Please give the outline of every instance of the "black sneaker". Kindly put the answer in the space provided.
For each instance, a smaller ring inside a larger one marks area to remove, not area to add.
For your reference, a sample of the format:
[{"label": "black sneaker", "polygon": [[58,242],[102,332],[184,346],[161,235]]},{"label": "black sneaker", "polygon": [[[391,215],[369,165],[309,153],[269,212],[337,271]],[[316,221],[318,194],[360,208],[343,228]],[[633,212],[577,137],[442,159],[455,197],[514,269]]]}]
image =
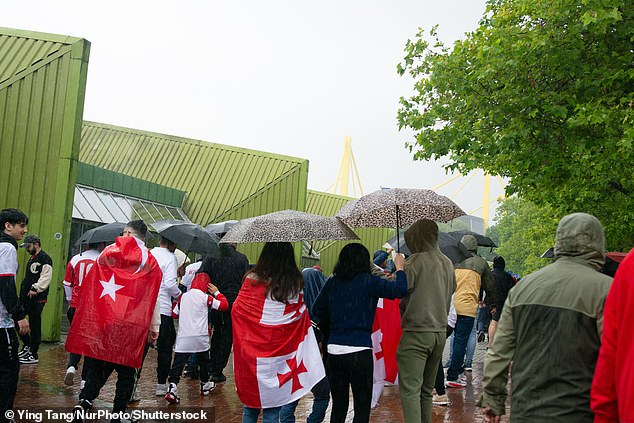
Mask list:
[{"label": "black sneaker", "polygon": [[83,418],[84,412],[91,409],[93,404],[89,401],[84,399],[80,399],[79,403],[73,408],[73,418],[72,423],[83,423]]},{"label": "black sneaker", "polygon": [[28,346],[23,346],[23,347],[19,353],[18,354],[18,358],[22,358],[26,356],[30,353],[30,347]]}]

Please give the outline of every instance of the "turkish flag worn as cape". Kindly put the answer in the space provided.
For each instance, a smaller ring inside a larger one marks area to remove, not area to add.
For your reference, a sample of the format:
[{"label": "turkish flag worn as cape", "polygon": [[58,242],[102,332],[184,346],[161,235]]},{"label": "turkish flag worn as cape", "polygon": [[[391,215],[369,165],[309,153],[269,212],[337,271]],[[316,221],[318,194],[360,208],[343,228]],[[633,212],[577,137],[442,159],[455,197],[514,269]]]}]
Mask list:
[{"label": "turkish flag worn as cape", "polygon": [[143,352],[162,278],[162,272],[158,264],[141,240],[131,237],[118,237],[115,243],[105,248],[96,261],[83,283],[77,308],[67,337],[66,346],[67,351],[110,362],[136,368],[141,367]]},{"label": "turkish flag worn as cape", "polygon": [[301,293],[297,297],[289,299],[288,304],[273,300],[265,295],[267,283],[246,277],[232,309],[234,375],[238,396],[244,405],[254,408],[267,408],[281,406],[292,402],[302,397],[318,382],[324,377],[325,373],[319,349]]}]

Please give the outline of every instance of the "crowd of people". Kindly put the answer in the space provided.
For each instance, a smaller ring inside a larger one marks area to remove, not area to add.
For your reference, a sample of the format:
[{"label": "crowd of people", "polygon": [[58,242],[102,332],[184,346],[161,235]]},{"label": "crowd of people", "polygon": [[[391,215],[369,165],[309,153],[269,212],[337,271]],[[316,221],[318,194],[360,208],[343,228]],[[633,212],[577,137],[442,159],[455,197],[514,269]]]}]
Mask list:
[{"label": "crowd of people", "polygon": [[[477,240],[470,234],[461,239],[471,256],[455,264],[438,249],[438,225],[424,218],[409,226],[404,237],[412,255],[394,254],[389,264],[386,251],[371,253],[361,244],[351,243],[342,248],[332,274],[328,279],[319,268],[299,269],[290,242],[267,242],[254,266],[232,244],[221,244],[219,255],[189,264],[175,255],[177,244],[163,236],[151,251],[144,245],[148,229],[143,221],[130,221],[113,244],[95,243],[68,261],[64,283],[69,301],[68,318],[71,324],[66,343],[69,356],[64,382],[73,385],[83,355],[79,400],[75,410],[75,422],[90,408],[113,371],[117,373],[113,412],[123,411],[140,397],[136,391],[144,360],[152,346],[157,350],[156,394],[171,404],[179,404],[178,384],[183,374],[200,379],[200,395],[208,395],[227,378],[223,373],[233,350],[233,370],[237,393],[244,406],[242,422],[257,422],[261,413],[263,423],[294,422],[297,402],[311,390],[315,399],[307,422],[323,422],[331,399],[330,422],[345,422],[351,391],[355,422],[369,422],[376,382],[374,355],[377,308],[394,299],[400,325],[395,361],[398,366],[398,385],[404,422],[431,422],[433,405],[449,405],[446,389],[463,389],[468,383],[464,373],[470,371],[470,345],[488,335],[488,347],[484,367],[483,393],[479,401],[484,421],[498,423],[507,410],[509,377],[511,373],[510,422],[592,422],[634,421],[629,371],[634,343],[627,327],[631,307],[634,252],[625,258],[614,279],[600,272],[605,260],[605,239],[600,221],[588,214],[576,213],[563,217],[557,229],[553,263],[517,281],[506,271],[503,257],[493,259],[493,271],[477,251]],[[27,233],[28,217],[16,208],[0,211],[0,372],[0,421],[10,421],[3,413],[13,407],[20,365],[37,365],[42,315],[52,277],[52,262],[36,236]],[[19,296],[16,287],[18,241],[24,238],[23,246],[30,255]],[[441,360],[448,336],[452,335],[451,353],[446,374]],[[118,347],[124,340],[128,346],[124,352]]]}]

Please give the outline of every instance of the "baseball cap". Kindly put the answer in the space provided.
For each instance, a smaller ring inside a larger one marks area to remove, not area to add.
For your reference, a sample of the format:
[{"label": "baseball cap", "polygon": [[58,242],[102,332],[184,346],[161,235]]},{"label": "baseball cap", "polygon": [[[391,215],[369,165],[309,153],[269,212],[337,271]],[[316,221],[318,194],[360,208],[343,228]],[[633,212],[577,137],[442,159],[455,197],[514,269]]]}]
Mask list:
[{"label": "baseball cap", "polygon": [[28,234],[24,239],[22,245],[21,243],[20,247],[24,248],[26,244],[31,243],[36,243],[34,242],[41,243],[41,241],[39,237],[37,235],[33,234]]}]

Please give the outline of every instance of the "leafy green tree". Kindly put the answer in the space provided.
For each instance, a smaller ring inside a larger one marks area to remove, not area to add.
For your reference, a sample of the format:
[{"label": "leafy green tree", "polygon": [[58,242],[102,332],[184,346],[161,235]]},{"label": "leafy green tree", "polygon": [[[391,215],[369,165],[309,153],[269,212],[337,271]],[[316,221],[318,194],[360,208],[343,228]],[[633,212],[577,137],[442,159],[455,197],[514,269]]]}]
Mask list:
[{"label": "leafy green tree", "polygon": [[540,257],[544,252],[554,245],[556,230],[560,217],[554,214],[554,210],[548,206],[539,207],[529,201],[514,197],[503,200],[499,205],[496,212],[496,225],[489,228],[487,235],[493,239],[500,246],[493,251],[505,259],[507,270],[518,273],[521,277],[550,263],[552,261]]},{"label": "leafy green tree", "polygon": [[515,193],[539,205],[549,205],[558,218],[573,211],[585,211],[598,217],[605,226],[609,249],[628,249],[634,244],[634,180],[631,173],[634,160],[634,48],[634,6],[631,0],[489,0],[485,14],[478,28],[449,48],[438,39],[435,27],[428,31],[420,30],[415,39],[407,41],[404,61],[398,65],[398,73],[414,77],[414,95],[401,99],[398,120],[400,128],[412,128],[416,139],[406,144],[417,160],[449,157],[448,168],[466,173],[476,168],[508,178],[507,194]]}]

